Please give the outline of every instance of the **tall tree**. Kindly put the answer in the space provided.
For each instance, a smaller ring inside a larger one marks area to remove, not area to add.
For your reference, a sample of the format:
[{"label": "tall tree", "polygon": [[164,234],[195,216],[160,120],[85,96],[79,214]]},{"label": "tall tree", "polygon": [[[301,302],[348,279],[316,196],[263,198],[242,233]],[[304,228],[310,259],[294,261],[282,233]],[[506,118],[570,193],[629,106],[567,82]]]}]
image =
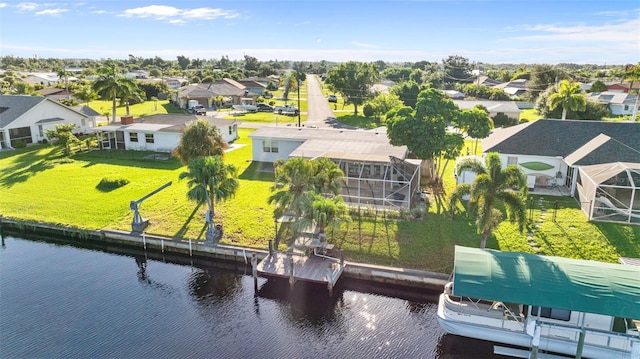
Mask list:
[{"label": "tall tree", "polygon": [[117,105],[115,100],[123,94],[131,94],[136,93],[137,87],[134,81],[121,74],[115,61],[111,60],[107,60],[104,64],[98,71],[98,77],[93,84],[93,90],[103,98],[112,100],[112,122],[116,122],[116,111]]},{"label": "tall tree", "polygon": [[68,83],[68,79],[70,74],[63,66],[57,72],[57,74],[58,78],[63,79],[65,87],[65,91],[67,92],[67,100],[70,100],[70,96]]},{"label": "tall tree", "polygon": [[562,120],[566,120],[567,110],[578,111],[583,111],[586,106],[586,99],[578,83],[571,83],[567,80],[563,80],[558,88],[557,92],[553,93],[549,96],[549,100],[548,104],[550,109],[553,110],[558,107],[562,107]]},{"label": "tall tree", "polygon": [[549,65],[534,65],[530,73],[530,78],[526,85],[527,89],[527,96],[530,101],[535,101],[541,93],[550,87],[553,86],[560,81],[567,78],[566,73],[559,68]]},{"label": "tall tree", "polygon": [[473,81],[473,77],[471,73],[471,65],[468,59],[464,57],[458,55],[454,55],[442,60],[444,71],[444,81],[448,89],[449,88],[453,88],[454,83],[469,83]]},{"label": "tall tree", "polygon": [[363,104],[369,98],[371,86],[379,80],[379,73],[375,64],[371,63],[362,63],[351,61],[339,65],[335,68],[329,71],[325,82],[330,89],[342,95],[348,103],[354,104],[354,114],[358,115],[358,106]]},{"label": "tall tree", "polygon": [[403,103],[397,95],[392,93],[388,94],[382,93],[371,99],[369,103],[372,107],[374,115],[378,121],[384,116],[392,109],[402,107]]},{"label": "tall tree", "polygon": [[230,164],[225,164],[221,156],[209,156],[207,157],[200,157],[190,160],[186,172],[182,172],[179,176],[179,179],[188,179],[188,183],[189,191],[186,193],[188,198],[200,204],[206,203],[208,207],[208,212],[206,218],[208,226],[208,235],[212,237],[214,223],[213,219],[215,212],[214,202],[219,202],[233,197],[239,186],[236,167]]},{"label": "tall tree", "polygon": [[219,132],[218,128],[209,124],[205,119],[200,119],[187,125],[180,139],[180,142],[173,152],[173,155],[177,157],[182,163],[187,164],[193,159],[200,157],[213,156],[224,156],[224,150],[229,146],[224,140]]},{"label": "tall tree", "polygon": [[410,80],[408,81],[403,81],[395,85],[390,89],[390,93],[395,94],[402,101],[404,105],[410,107],[415,108],[418,96],[418,95],[424,88],[414,81]]},{"label": "tall tree", "polygon": [[[450,197],[449,203],[451,214],[455,214],[458,204],[466,195],[470,195],[469,211],[474,213],[477,208],[477,217],[476,224],[478,232],[482,237],[481,248],[485,248],[487,240],[501,219],[501,212],[496,208],[499,200],[506,208],[510,221],[518,223],[521,232],[524,227],[526,214],[527,180],[521,169],[513,165],[503,169],[499,154],[492,152],[485,159],[485,164],[475,158],[466,158],[459,162],[455,171],[458,176],[465,171],[470,171],[477,174],[472,184],[459,184]],[[520,192],[513,191],[515,189]]]},{"label": "tall tree", "polygon": [[[406,145],[413,154],[422,160],[429,161],[430,175],[433,182],[439,182],[440,178],[435,170],[435,162],[448,148],[447,143],[454,143],[446,138],[448,124],[457,121],[458,109],[456,105],[439,90],[430,88],[421,92],[418,96],[415,110],[409,107],[398,108],[389,112],[386,119],[387,135],[392,145],[400,146]],[[462,134],[450,134],[461,138]]]},{"label": "tall tree", "polygon": [[493,122],[489,116],[488,110],[483,106],[479,105],[470,110],[464,110],[460,113],[459,122],[458,120],[459,125],[469,136],[475,140],[474,155],[477,151],[478,140],[489,136],[493,127]]}]

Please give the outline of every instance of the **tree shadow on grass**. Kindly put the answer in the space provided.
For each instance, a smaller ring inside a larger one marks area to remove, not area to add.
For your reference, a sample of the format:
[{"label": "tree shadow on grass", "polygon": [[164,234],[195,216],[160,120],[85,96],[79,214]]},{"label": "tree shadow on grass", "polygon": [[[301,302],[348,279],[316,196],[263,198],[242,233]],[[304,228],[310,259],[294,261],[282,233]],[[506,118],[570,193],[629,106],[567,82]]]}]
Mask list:
[{"label": "tree shadow on grass", "polygon": [[246,180],[250,180],[269,181],[274,182],[274,170],[273,163],[252,161],[250,165],[239,175],[239,179]]},{"label": "tree shadow on grass", "polygon": [[593,222],[594,226],[598,228],[598,229],[611,245],[615,247],[618,254],[624,257],[640,258],[640,226],[632,225],[628,225],[613,223]]},{"label": "tree shadow on grass", "polygon": [[27,181],[30,177],[34,176],[39,173],[52,168],[56,165],[54,163],[48,160],[41,160],[25,167],[18,168],[14,168],[14,170],[9,169],[10,172],[5,176],[0,179],[0,184],[4,187],[10,187],[18,183],[22,183]]},{"label": "tree shadow on grass", "polygon": [[130,167],[134,167],[169,170],[175,170],[184,166],[178,159],[172,157],[167,153],[161,153],[149,151],[106,150],[93,150],[86,152],[78,153],[71,157],[79,161],[83,161],[87,162],[84,167],[87,168],[99,164],[104,164],[117,166],[118,165]]},{"label": "tree shadow on grass", "polygon": [[[187,232],[189,228],[189,226],[192,221],[202,205],[203,204],[200,204],[196,205],[191,213],[183,225],[174,235],[174,237],[183,238],[185,238]],[[202,234],[206,229],[206,221],[205,224],[204,229],[200,232],[199,239],[202,235]]]}]

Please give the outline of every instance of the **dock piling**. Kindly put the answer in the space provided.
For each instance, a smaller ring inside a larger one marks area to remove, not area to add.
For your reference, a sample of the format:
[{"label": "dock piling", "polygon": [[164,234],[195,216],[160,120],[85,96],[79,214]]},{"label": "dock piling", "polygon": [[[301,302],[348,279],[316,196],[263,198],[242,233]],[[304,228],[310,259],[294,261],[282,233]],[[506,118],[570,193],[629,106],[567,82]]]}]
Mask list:
[{"label": "dock piling", "polygon": [[147,247],[146,246],[146,235],[143,231],[142,235],[143,243],[143,247],[146,252]]},{"label": "dock piling", "polygon": [[329,295],[332,296],[333,296],[333,289],[334,283],[333,276],[332,265],[329,263],[327,267],[327,278]]},{"label": "dock piling", "polygon": [[255,252],[253,252],[251,258],[252,272],[254,284],[254,292],[257,293],[258,291],[258,280],[257,263],[258,265],[257,257]]},{"label": "dock piling", "polygon": [[289,260],[289,283],[292,290],[295,283],[294,270],[294,262],[291,254],[290,254],[287,256]]},{"label": "dock piling", "polygon": [[189,240],[189,255],[192,256],[192,242],[190,237]]}]

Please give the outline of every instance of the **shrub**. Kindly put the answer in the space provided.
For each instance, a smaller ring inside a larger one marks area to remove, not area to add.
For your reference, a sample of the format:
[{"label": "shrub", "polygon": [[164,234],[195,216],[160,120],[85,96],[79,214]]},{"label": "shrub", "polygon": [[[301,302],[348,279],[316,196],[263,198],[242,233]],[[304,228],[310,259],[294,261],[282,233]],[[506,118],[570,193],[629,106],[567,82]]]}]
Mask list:
[{"label": "shrub", "polygon": [[364,116],[368,117],[372,117],[374,114],[374,109],[372,105],[368,103],[366,104],[365,104],[363,108],[363,112]]},{"label": "shrub", "polygon": [[15,140],[17,141],[12,141],[12,146],[16,149],[21,149],[26,147],[27,145],[25,141],[21,140]]},{"label": "shrub", "polygon": [[129,180],[123,178],[115,177],[103,177],[97,187],[99,189],[103,191],[108,191],[116,189],[126,185],[129,183]]}]

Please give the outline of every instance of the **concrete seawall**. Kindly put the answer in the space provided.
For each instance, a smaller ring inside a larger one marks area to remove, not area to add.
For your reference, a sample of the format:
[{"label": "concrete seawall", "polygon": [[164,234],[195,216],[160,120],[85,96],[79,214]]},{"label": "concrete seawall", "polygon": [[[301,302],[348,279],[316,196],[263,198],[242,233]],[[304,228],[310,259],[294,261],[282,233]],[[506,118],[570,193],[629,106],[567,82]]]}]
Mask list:
[{"label": "concrete seawall", "polygon": [[[240,262],[245,264],[250,263],[251,254],[255,252],[258,260],[264,259],[268,254],[268,250],[259,248],[234,246],[222,244],[204,244],[200,241],[191,241],[180,238],[165,237],[148,234],[140,235],[122,231],[106,229],[102,230],[88,230],[62,226],[58,226],[35,222],[29,222],[6,218],[0,216],[0,231],[4,229],[44,235],[61,236],[74,241],[107,244],[112,244],[165,253],[203,258],[218,259]],[[386,284],[438,291],[442,291],[449,278],[447,274],[393,267],[381,266],[345,261],[346,266],[342,275],[349,278]]]}]

